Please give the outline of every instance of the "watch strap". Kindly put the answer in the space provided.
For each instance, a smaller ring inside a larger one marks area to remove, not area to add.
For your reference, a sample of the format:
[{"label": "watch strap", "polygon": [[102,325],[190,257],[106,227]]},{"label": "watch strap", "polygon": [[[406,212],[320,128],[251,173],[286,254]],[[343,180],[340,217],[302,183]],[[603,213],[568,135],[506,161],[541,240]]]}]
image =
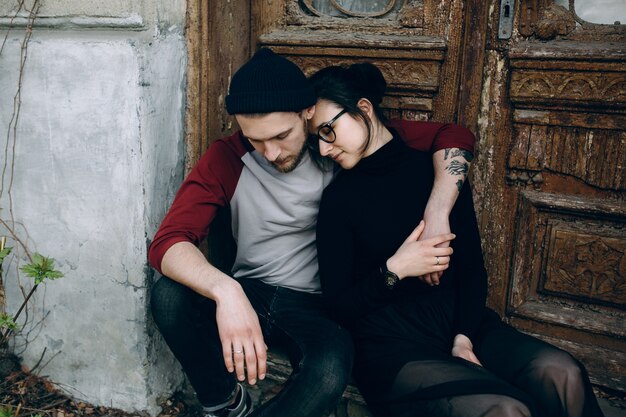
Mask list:
[{"label": "watch strap", "polygon": [[391,290],[395,287],[395,286],[400,280],[398,276],[398,275],[393,272],[388,270],[386,264],[383,264],[380,268],[381,275],[383,276],[384,282],[387,288]]}]

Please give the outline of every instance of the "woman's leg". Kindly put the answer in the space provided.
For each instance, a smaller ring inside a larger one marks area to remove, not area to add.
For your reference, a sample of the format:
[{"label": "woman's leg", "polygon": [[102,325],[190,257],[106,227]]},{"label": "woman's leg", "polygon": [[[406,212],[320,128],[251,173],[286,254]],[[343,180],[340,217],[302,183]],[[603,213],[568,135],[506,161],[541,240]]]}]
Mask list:
[{"label": "woman's leg", "polygon": [[581,365],[566,352],[550,347],[536,350],[532,358],[522,369],[519,376],[512,382],[535,398],[547,415],[577,417],[590,416],[594,414],[584,413],[586,399],[584,373]]},{"label": "woman's leg", "polygon": [[[442,398],[428,401],[426,405],[427,413],[420,415],[429,416],[473,417],[531,417],[530,411],[526,405],[518,400],[507,396],[492,394],[476,394]],[[418,416],[421,414],[409,414],[410,417]]]},{"label": "woman's leg", "polygon": [[499,320],[494,321],[483,330],[477,344],[476,353],[485,367],[530,395],[534,399],[541,416],[596,417],[603,415],[598,405],[584,366],[568,353],[538,339],[520,332]]},{"label": "woman's leg", "polygon": [[444,417],[532,417],[531,409],[524,401],[530,400],[509,384],[482,368],[459,359],[448,360],[433,360],[409,362],[399,372],[392,387],[388,402],[374,405],[375,414],[383,416],[389,415],[407,417],[421,416]]}]

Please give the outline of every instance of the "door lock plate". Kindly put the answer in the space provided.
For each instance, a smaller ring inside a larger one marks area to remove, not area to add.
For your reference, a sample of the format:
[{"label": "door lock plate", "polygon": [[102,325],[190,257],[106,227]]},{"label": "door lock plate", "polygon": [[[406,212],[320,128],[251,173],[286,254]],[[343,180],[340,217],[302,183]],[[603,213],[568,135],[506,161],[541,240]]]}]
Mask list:
[{"label": "door lock plate", "polygon": [[500,15],[499,22],[498,39],[509,39],[511,36],[513,28],[514,6],[515,0],[500,0]]}]

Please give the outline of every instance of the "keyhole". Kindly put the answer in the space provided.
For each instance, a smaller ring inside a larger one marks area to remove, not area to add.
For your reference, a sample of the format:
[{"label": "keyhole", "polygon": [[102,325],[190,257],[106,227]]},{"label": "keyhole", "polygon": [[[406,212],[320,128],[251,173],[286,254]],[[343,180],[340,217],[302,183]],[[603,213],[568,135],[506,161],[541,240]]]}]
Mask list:
[{"label": "keyhole", "polygon": [[500,0],[500,18],[498,34],[498,39],[510,39],[512,30],[513,17],[515,0]]}]

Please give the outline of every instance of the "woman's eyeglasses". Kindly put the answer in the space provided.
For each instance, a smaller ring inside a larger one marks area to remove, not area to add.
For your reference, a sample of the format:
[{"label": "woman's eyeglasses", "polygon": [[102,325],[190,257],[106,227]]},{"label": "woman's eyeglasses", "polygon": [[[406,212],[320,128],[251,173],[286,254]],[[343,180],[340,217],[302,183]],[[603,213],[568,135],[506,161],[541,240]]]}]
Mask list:
[{"label": "woman's eyeglasses", "polygon": [[332,127],[333,123],[334,123],[348,110],[344,109],[339,112],[336,116],[329,121],[323,124],[318,128],[316,138],[323,141],[327,143],[333,143],[336,139],[336,135]]}]

